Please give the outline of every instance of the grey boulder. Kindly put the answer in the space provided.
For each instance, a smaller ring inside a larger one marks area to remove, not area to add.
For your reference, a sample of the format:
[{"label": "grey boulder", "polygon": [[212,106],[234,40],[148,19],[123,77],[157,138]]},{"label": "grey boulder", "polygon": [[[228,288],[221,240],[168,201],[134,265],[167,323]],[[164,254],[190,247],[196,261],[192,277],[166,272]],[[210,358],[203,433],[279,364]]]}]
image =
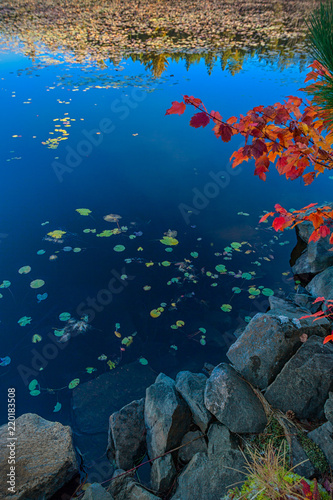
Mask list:
[{"label": "grey boulder", "polygon": [[312,336],[303,344],[292,358],[287,363],[271,385],[267,389],[265,393],[265,397],[272,406],[279,409],[284,412],[290,410],[294,411],[298,419],[315,418],[323,418],[324,404],[332,387],[333,367],[333,346],[328,343],[323,346],[323,338],[316,336]]},{"label": "grey boulder", "polygon": [[193,420],[204,434],[211,419],[211,415],[206,408],[204,402],[204,394],[207,378],[204,374],[198,373],[192,373],[188,371],[182,371],[177,374],[176,381],[176,389],[181,395],[188,405],[192,413]]},{"label": "grey boulder", "polygon": [[144,420],[144,399],[140,399],[132,402],[110,416],[109,423],[109,436],[107,452],[109,460],[114,460],[117,468],[126,470],[130,469],[134,466],[136,461],[144,456],[146,452],[145,427]]},{"label": "grey boulder", "polygon": [[333,468],[333,426],[330,421],[322,425],[308,434],[308,437],[314,441],[323,452],[327,460],[330,467]]},{"label": "grey boulder", "polygon": [[173,379],[161,373],[156,379],[155,383],[146,389],[145,412],[145,424],[147,431],[147,440],[148,454],[150,459],[155,458],[172,449],[179,445],[184,435],[189,429],[191,421],[191,413],[188,406],[175,389],[175,383]]},{"label": "grey boulder", "polygon": [[115,500],[158,500],[159,498],[146,489],[134,480],[131,474],[125,474],[122,469],[117,469],[114,474],[109,487],[108,490]]},{"label": "grey boulder", "polygon": [[239,441],[237,437],[230,432],[228,428],[224,425],[217,422],[214,422],[210,427],[207,434],[208,442],[208,456],[220,454],[234,449],[238,449],[239,445]]},{"label": "grey boulder", "polygon": [[187,464],[193,457],[196,453],[203,452],[207,452],[207,445],[204,436],[198,429],[197,431],[191,431],[185,434],[181,442],[181,447],[178,453],[178,460],[181,465]]},{"label": "grey boulder", "polygon": [[312,319],[298,319],[308,313],[305,311],[282,302],[275,301],[274,309],[265,314],[257,313],[247,326],[244,332],[230,348],[227,353],[227,357],[236,369],[240,373],[255,386],[264,389],[273,381],[286,363],[301,345],[300,336],[304,333],[309,336],[315,334],[325,336],[329,330],[329,323],[326,319],[314,324]]},{"label": "grey boulder", "polygon": [[333,424],[333,392],[330,392],[327,400],[324,407],[325,418]]},{"label": "grey boulder", "polygon": [[165,493],[171,488],[177,473],[173,460],[171,452],[166,455],[155,460],[152,465],[151,472],[151,486],[153,490],[159,493]]},{"label": "grey boulder", "polygon": [[[5,499],[25,500],[30,499],[48,499],[70,480],[79,471],[72,441],[72,434],[70,426],[64,426],[58,422],[47,421],[36,414],[28,413],[21,416],[15,420],[15,440],[11,440],[8,434],[8,423],[0,427],[0,472],[3,479],[0,483],[0,498]],[[5,479],[10,471],[8,461],[11,450],[15,455],[16,462],[15,467],[15,495],[8,490],[9,485]]]},{"label": "grey boulder", "polygon": [[327,299],[333,299],[333,266],[326,269],[322,272],[316,275],[310,282],[306,287],[306,290],[314,296],[317,297],[324,297]]},{"label": "grey boulder", "polygon": [[263,431],[267,423],[267,419],[261,403],[248,383],[240,377],[234,369],[229,365],[225,363],[221,363],[213,371],[206,384],[205,395],[205,404],[207,408],[220,422],[228,427],[233,433],[254,433]]}]

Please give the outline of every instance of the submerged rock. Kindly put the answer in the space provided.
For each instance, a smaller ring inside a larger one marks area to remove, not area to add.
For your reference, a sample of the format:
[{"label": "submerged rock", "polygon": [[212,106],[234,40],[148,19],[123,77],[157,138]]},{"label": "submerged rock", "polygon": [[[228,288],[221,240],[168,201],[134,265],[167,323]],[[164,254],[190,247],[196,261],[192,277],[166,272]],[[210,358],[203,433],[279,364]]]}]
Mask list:
[{"label": "submerged rock", "polygon": [[213,371],[207,382],[205,392],[205,404],[207,408],[221,423],[225,425],[234,433],[254,433],[263,431],[267,423],[267,419],[261,403],[247,382],[241,378],[231,366],[222,362]]},{"label": "submerged rock", "polygon": [[273,381],[286,363],[301,345],[300,336],[304,333],[309,336],[315,334],[325,336],[329,330],[329,322],[325,319],[314,324],[312,318],[299,320],[300,317],[307,314],[307,312],[289,304],[281,299],[276,299],[270,302],[274,309],[265,314],[260,313],[256,314],[237,341],[231,346],[227,353],[228,358],[236,369],[240,373],[255,386],[264,389]]},{"label": "submerged rock", "polygon": [[8,435],[8,423],[0,427],[0,471],[2,479],[0,483],[0,496],[2,500],[9,499],[21,500],[36,499],[45,499],[49,498],[68,482],[69,482],[78,471],[78,466],[72,440],[72,432],[70,426],[64,426],[58,422],[50,422],[35,414],[26,413],[15,420],[15,441],[13,440],[16,455],[15,472],[15,495],[8,490],[9,485],[6,481],[7,475],[10,471],[8,461],[10,449],[8,446],[11,442]]},{"label": "submerged rock", "polygon": [[146,442],[145,435],[146,433],[144,421],[144,398],[130,403],[117,412],[113,413],[110,417],[109,422],[109,438],[107,451],[107,455],[110,460],[114,460],[117,468],[127,470],[132,468],[137,460],[146,454]]},{"label": "submerged rock", "polygon": [[184,435],[189,429],[191,421],[191,413],[189,408],[185,401],[181,398],[176,390],[174,380],[162,373],[158,375],[154,384],[147,388],[146,392],[145,409],[145,423],[147,431],[147,440],[148,454],[150,459],[157,457],[179,445]]},{"label": "submerged rock", "polygon": [[329,392],[329,397],[326,402],[324,408],[325,416],[329,422],[330,421],[333,425],[333,392]]},{"label": "submerged rock", "polygon": [[113,500],[113,498],[110,493],[109,493],[98,483],[94,483],[89,486],[85,492],[84,497],[83,495],[82,500]]},{"label": "submerged rock", "polygon": [[176,378],[176,388],[188,405],[192,414],[193,420],[204,434],[211,419],[211,415],[205,406],[204,399],[204,394],[207,378],[204,374],[198,373],[192,373],[188,371],[180,371]]},{"label": "submerged rock", "polygon": [[298,419],[309,418],[323,418],[324,404],[332,387],[333,373],[333,345],[327,344],[323,345],[323,338],[316,336],[312,336],[303,344],[292,358],[287,363],[271,385],[267,389],[265,393],[265,397],[272,406],[285,412],[291,410],[295,412]]}]

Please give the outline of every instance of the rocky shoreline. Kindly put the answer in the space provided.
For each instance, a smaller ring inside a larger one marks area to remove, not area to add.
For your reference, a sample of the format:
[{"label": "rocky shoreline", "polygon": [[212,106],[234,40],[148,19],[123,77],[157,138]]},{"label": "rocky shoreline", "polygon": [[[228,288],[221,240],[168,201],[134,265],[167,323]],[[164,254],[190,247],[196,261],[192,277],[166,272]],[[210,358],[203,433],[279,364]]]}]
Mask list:
[{"label": "rocky shoreline", "polygon": [[[323,339],[333,330],[329,319],[302,318],[314,312],[313,303],[316,297],[333,298],[333,258],[326,240],[308,243],[309,228],[306,222],[298,226],[298,236],[304,248],[303,252],[292,268],[306,287],[299,286],[291,301],[271,296],[268,312],[256,314],[227,352],[230,363],[222,363],[215,367],[206,365],[203,373],[179,372],[175,380],[162,373],[147,387],[145,398],[135,399],[110,415],[108,434],[107,457],[114,468],[113,478],[105,477],[106,488],[97,482],[90,485],[80,498],[84,500],[155,500],[160,498],[174,500],[217,500],[230,498],[227,491],[236,483],[240,488],[246,479],[246,445],[253,442],[257,444],[276,439],[275,430],[287,444],[292,471],[309,480],[315,478],[320,482],[333,467],[333,343],[323,344]],[[24,414],[16,420],[18,446],[16,494],[8,494],[5,482],[0,485],[0,498],[20,500],[69,499],[70,495],[58,492],[79,470],[70,427],[47,421],[35,414]],[[1,426],[0,431],[1,452],[0,461],[2,477],[6,477],[8,459],[3,455],[7,441],[7,426]],[[143,460],[149,462],[148,477],[140,482],[134,475],[137,467]],[[323,489],[320,498],[331,498],[325,494]]]}]

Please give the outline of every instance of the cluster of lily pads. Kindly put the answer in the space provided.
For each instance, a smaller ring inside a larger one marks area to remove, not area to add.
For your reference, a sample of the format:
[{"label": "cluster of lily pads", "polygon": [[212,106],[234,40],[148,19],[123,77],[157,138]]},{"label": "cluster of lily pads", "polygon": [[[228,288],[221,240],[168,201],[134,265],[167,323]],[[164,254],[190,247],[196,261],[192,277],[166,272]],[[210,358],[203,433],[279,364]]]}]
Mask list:
[{"label": "cluster of lily pads", "polygon": [[[156,273],[162,267],[168,269],[165,284],[175,288],[175,298],[162,302],[149,312],[150,321],[158,321],[162,315],[168,315],[168,311],[178,311],[178,316],[170,325],[170,330],[178,330],[202,346],[206,345],[209,334],[203,325],[194,332],[191,325],[186,325],[181,312],[182,300],[195,298],[194,292],[180,294],[180,291],[184,284],[190,285],[194,288],[204,280],[209,280],[212,287],[220,287],[220,291],[225,297],[230,292],[229,302],[222,303],[220,307],[222,313],[231,313],[234,309],[232,303],[238,295],[246,293],[249,299],[254,299],[261,295],[267,297],[274,294],[273,290],[261,284],[253,284],[254,280],[258,280],[256,271],[252,269],[245,271],[239,270],[235,272],[227,267],[235,255],[242,254],[252,257],[257,251],[249,241],[234,241],[219,251],[215,251],[213,256],[221,262],[214,264],[212,260],[210,271],[204,267],[199,270],[201,237],[197,237],[197,249],[182,257],[181,244],[176,230],[170,229],[156,239],[154,243],[171,255],[175,254],[175,259],[154,261],[147,256],[145,248],[147,241],[143,236],[143,231],[137,231],[134,223],[122,224],[122,217],[117,214],[108,214],[103,217],[104,224],[114,224],[110,229],[104,228],[100,232],[94,227],[81,229],[86,238],[112,238],[111,247],[115,253],[123,253],[126,249],[125,240],[131,241],[130,252],[139,253],[141,257],[125,255],[124,262],[149,268],[154,267]],[[88,323],[88,317],[75,319],[69,311],[58,312],[57,320],[63,323],[63,327],[55,326],[52,332],[59,342],[68,342],[73,332],[84,333],[93,328]],[[49,260],[54,260],[54,256],[58,257],[62,251],[77,253],[83,249],[69,247],[66,241],[71,239],[73,233],[59,228],[54,228],[45,233],[44,240],[60,248],[49,255]],[[54,394],[61,390],[73,389],[80,383],[80,379],[76,378],[60,389],[41,388],[36,378],[29,383],[30,396],[37,396],[44,392]],[[137,332],[123,334],[119,322],[115,323],[114,335],[119,341],[120,352],[125,351],[133,344]],[[34,275],[28,286],[33,290],[45,287],[45,281],[36,275],[32,265],[23,265],[17,270],[20,276]],[[103,353],[96,358],[108,369],[113,370],[120,361]],[[16,321],[20,327],[33,327],[34,319],[26,314]],[[80,216],[92,219],[99,226],[100,222],[91,216],[92,212],[89,208],[79,208],[75,210]],[[43,342],[42,334],[34,333],[31,338],[32,343]],[[6,366],[12,361],[8,355],[0,359],[0,366]],[[48,298],[48,293],[37,293],[37,302],[39,303]],[[94,366],[85,367],[85,373],[91,375],[99,370]],[[0,288],[10,290],[11,282],[6,279],[0,284]],[[142,292],[150,292],[154,287],[150,284],[145,284]],[[148,365],[148,361],[142,354],[138,359],[141,364]],[[240,279],[240,285],[227,287],[227,283],[233,282]],[[41,249],[36,252],[41,257],[47,253],[46,249]],[[260,256],[257,258],[270,261],[274,256]],[[142,243],[135,249],[135,241],[138,237]],[[54,411],[61,410],[61,403],[57,402]],[[252,319],[249,315],[243,318],[246,323]],[[275,243],[279,238],[274,236],[270,242]],[[177,350],[177,345],[171,344],[170,349]],[[120,279],[126,279],[128,275],[123,275]],[[50,224],[47,220],[42,226]],[[149,239],[149,247],[153,241]]]}]

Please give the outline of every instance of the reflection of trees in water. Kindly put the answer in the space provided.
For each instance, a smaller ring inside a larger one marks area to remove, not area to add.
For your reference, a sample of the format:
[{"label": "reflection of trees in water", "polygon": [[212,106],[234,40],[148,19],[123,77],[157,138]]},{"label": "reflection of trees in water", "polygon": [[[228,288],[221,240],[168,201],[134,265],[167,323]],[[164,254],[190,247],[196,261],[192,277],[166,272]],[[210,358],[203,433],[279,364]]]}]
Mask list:
[{"label": "reflection of trees in water", "polygon": [[279,1],[269,0],[170,0],[166,1],[154,0],[122,0],[52,0],[2,0],[0,7],[0,32],[3,36],[3,46],[9,41],[16,44],[18,50],[29,56],[33,61],[45,63],[63,62],[91,64],[103,68],[107,67],[106,61],[111,60],[117,64],[125,57],[140,61],[158,78],[167,68],[169,60],[184,60],[187,68],[204,58],[209,74],[219,58],[222,66],[233,74],[240,71],[247,57],[255,55],[264,60],[284,67],[293,62],[304,63],[306,29],[304,20],[318,2],[317,0],[287,0]]}]

